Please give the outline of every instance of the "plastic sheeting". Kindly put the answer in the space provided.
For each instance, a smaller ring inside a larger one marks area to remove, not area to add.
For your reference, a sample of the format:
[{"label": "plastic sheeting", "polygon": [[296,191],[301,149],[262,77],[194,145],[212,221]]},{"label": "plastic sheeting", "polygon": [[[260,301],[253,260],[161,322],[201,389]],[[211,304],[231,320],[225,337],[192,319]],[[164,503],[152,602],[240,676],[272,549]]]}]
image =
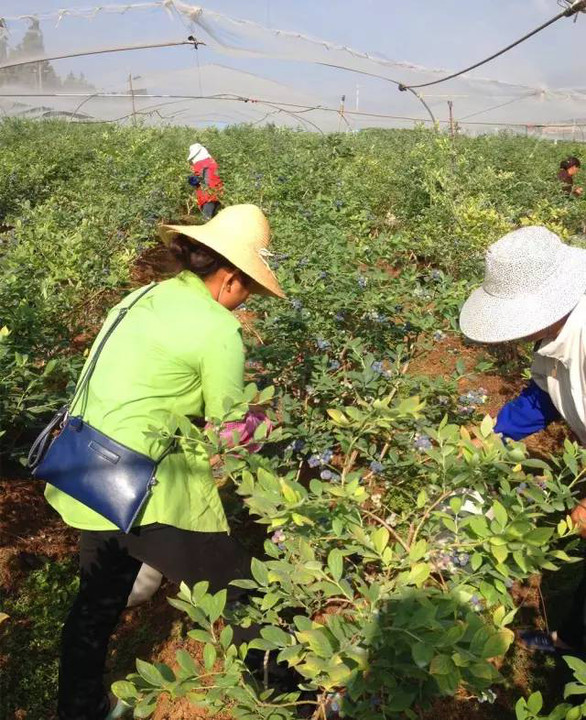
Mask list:
[{"label": "plastic sheeting", "polygon": [[[68,9],[36,15],[4,18],[0,31],[0,113],[11,116],[46,117],[62,116],[74,121],[122,122],[140,118],[146,122],[193,125],[245,123],[269,123],[324,132],[358,130],[369,127],[412,127],[416,122],[449,124],[448,100],[453,101],[455,123],[466,132],[484,132],[505,129],[581,140],[586,126],[586,89],[535,87],[482,76],[490,71],[490,65],[476,72],[421,91],[420,98],[409,92],[399,92],[398,84],[420,84],[441,78],[450,71],[395,60],[296,33],[277,30],[175,0],[162,0],[124,5],[106,5],[84,9]],[[567,30],[576,32],[569,20]]]}]

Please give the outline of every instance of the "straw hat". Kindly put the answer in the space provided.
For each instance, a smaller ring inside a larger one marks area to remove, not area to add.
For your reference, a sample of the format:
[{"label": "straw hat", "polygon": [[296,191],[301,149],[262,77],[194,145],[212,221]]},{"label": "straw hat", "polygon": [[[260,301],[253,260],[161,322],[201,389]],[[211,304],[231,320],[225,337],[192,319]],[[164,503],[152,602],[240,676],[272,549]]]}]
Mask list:
[{"label": "straw hat", "polygon": [[192,162],[194,163],[211,157],[209,152],[202,144],[196,143],[191,145],[189,149],[188,162]]},{"label": "straw hat", "polygon": [[270,229],[268,221],[261,209],[249,203],[226,207],[204,225],[161,225],[160,236],[167,246],[177,235],[183,235],[214,250],[255,281],[261,287],[260,294],[271,295],[282,298],[286,297],[269,265],[268,259],[271,255],[268,249],[270,238]]},{"label": "straw hat", "polygon": [[578,303],[586,291],[586,250],[565,245],[558,236],[544,227],[532,226],[519,229],[508,234],[489,247],[486,256],[485,278],[482,286],[474,291],[463,306],[460,317],[460,326],[463,333],[472,340],[484,343],[496,343],[524,338],[549,327],[567,315]]}]

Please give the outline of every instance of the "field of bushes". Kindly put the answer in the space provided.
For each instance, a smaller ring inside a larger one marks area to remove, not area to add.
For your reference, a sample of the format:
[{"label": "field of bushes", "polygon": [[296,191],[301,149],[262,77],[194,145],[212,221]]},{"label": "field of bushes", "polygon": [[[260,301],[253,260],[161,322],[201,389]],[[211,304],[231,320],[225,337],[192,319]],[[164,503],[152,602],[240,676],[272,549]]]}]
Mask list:
[{"label": "field of bushes", "polygon": [[[481,275],[483,250],[505,232],[520,225],[544,224],[577,245],[585,241],[586,201],[564,195],[555,176],[561,158],[581,152],[581,146],[503,135],[467,139],[429,131],[373,131],[325,136],[272,128],[187,129],[4,121],[0,125],[0,606],[0,677],[0,717],[10,720],[51,720],[54,710],[59,627],[75,589],[75,536],[43,502],[42,488],[28,478],[24,458],[32,436],[71,392],[83,358],[109,307],[133,287],[165,276],[170,269],[155,233],[160,221],[199,222],[187,178],[186,148],[194,141],[203,142],[218,160],[226,188],[225,203],[257,202],[270,217],[274,243],[272,263],[287,294],[287,300],[252,299],[239,313],[247,346],[249,399],[264,403],[278,428],[259,454],[244,458],[224,452],[219,481],[235,534],[254,550],[251,604],[233,610],[203,585],[179,590],[167,584],[147,606],[127,612],[112,645],[108,671],[116,693],[134,706],[134,716],[171,720],[208,717],[290,720],[300,717],[324,718],[326,705],[344,717],[366,720],[393,718],[564,719],[586,717],[580,692],[586,693],[586,665],[573,659],[571,671],[561,659],[531,657],[514,642],[518,628],[555,626],[581,573],[581,547],[565,517],[583,480],[586,456],[560,425],[527,442],[505,446],[492,432],[491,415],[521,388],[527,373],[527,347],[490,350],[465,343],[457,330],[458,307]],[[254,622],[265,626],[255,648],[274,651],[300,674],[306,695],[263,688],[243,671],[244,647],[233,646],[231,625]],[[205,440],[212,454],[217,448],[185,419],[177,427],[186,449]],[[576,674],[563,706],[563,686]]]}]

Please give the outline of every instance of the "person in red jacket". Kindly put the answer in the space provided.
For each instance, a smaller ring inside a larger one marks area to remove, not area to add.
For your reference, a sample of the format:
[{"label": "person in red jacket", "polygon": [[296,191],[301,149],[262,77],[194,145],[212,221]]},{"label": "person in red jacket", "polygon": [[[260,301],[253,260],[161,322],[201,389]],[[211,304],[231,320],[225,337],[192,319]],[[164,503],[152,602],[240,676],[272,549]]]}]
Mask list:
[{"label": "person in red jacket", "polygon": [[195,187],[198,206],[206,220],[210,220],[222,208],[219,198],[223,187],[223,183],[219,175],[217,162],[203,145],[196,143],[190,146],[188,160],[191,166],[192,174],[188,180],[191,185]]}]

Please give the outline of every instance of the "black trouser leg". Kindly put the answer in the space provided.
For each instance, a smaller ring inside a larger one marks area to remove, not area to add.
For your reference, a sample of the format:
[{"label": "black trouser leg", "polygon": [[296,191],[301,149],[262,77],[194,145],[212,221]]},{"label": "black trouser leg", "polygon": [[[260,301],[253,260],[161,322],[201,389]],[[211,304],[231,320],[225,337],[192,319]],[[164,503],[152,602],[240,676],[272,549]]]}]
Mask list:
[{"label": "black trouser leg", "polygon": [[559,638],[565,643],[574,649],[581,650],[586,647],[585,639],[586,623],[586,568],[585,566],[584,575],[573,597],[571,608],[565,620],[557,632]]},{"label": "black trouser leg", "polygon": [[103,720],[108,711],[107,694],[103,685],[103,675],[109,639],[126,605],[127,600],[141,565],[140,561],[132,557],[117,541],[115,537],[104,538],[104,543],[97,537],[98,533],[82,533],[80,549],[80,585],[79,592],[63,629],[59,687],[58,717],[62,720]]},{"label": "black trouser leg", "polygon": [[[192,532],[157,524],[137,528],[127,535],[118,531],[83,531],[81,535],[80,554],[81,575],[79,593],[64,628],[59,685],[59,720],[102,720],[105,694],[102,680],[109,639],[125,606],[140,567],[143,562],[158,570],[174,583],[186,582],[190,587],[202,580],[209,581],[211,593],[227,587],[229,602],[245,597],[247,591],[229,586],[231,580],[250,577],[250,555],[235,539],[225,533],[204,533]],[[256,631],[235,629],[235,643],[249,640]]]},{"label": "black trouser leg", "polygon": [[203,204],[201,208],[201,211],[206,220],[209,220],[215,216],[220,209],[220,203],[217,201],[210,201]]}]

